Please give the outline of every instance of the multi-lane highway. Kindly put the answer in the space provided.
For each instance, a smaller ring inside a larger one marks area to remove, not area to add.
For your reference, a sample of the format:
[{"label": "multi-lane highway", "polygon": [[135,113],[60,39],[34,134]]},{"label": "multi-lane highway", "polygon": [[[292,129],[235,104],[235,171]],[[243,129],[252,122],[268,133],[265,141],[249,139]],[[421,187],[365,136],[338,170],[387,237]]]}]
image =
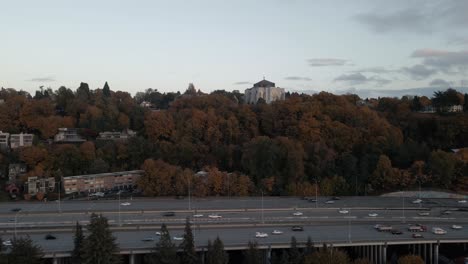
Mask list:
[{"label": "multi-lane highway", "polygon": [[[320,197],[318,203],[296,198],[256,198],[192,199],[189,206],[188,199],[129,199],[98,201],[62,201],[59,206],[58,202],[4,203],[0,205],[0,231],[4,240],[27,234],[49,254],[68,252],[73,248],[73,235],[72,228],[77,221],[86,225],[91,213],[100,213],[107,217],[122,251],[149,250],[159,238],[155,234],[162,223],[168,223],[172,236],[182,235],[185,220],[188,215],[192,222],[197,246],[204,247],[209,239],[213,240],[219,235],[228,248],[244,247],[247,241],[256,240],[263,246],[287,245],[293,235],[301,242],[305,242],[309,235],[316,244],[329,243],[336,244],[382,242],[412,242],[416,241],[407,230],[408,224],[421,223],[428,226],[429,231],[423,233],[423,238],[417,238],[418,242],[441,240],[453,241],[466,240],[468,236],[468,226],[464,226],[468,221],[468,204],[456,199],[423,199],[423,203],[414,203],[415,198],[375,197],[346,197],[326,203],[332,199]],[[392,225],[396,229],[403,231],[401,235],[375,231],[373,225],[383,223]],[[444,235],[435,235],[430,232],[431,227],[442,227],[448,232]],[[265,232],[269,234],[267,238],[255,238],[255,232]],[[304,226],[303,232],[295,232],[290,229],[294,225]],[[45,240],[46,233],[53,233],[57,240]],[[463,225],[461,230],[455,230],[451,228],[453,224]],[[281,235],[270,234],[275,229],[283,231]],[[175,216],[163,216],[168,212],[174,212]],[[221,218],[211,218],[210,214],[218,214]],[[153,237],[155,241],[142,241],[148,237]]]}]

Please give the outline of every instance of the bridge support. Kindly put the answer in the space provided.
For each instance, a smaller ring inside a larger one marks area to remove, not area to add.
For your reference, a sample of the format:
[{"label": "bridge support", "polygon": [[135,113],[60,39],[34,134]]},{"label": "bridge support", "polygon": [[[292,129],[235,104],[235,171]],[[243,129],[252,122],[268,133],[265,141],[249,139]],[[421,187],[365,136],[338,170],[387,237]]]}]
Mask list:
[{"label": "bridge support", "polygon": [[53,264],[59,264],[59,258],[55,257],[53,259]]},{"label": "bridge support", "polygon": [[423,259],[426,264],[427,262],[427,244],[423,244]]},{"label": "bridge support", "polygon": [[129,256],[129,264],[135,264],[135,254],[131,253]]},{"label": "bridge support", "polygon": [[434,243],[434,262],[432,263],[437,264],[439,263],[439,243],[438,241],[435,245]]},{"label": "bridge support", "polygon": [[387,244],[385,243],[383,247],[382,257],[383,261],[384,262],[381,262],[385,264],[387,261]]}]

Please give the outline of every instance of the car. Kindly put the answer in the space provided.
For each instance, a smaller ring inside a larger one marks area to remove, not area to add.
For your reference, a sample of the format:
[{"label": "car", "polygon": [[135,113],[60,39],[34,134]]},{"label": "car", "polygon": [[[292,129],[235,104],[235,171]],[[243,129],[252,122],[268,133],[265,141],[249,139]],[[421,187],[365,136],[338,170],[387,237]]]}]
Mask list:
[{"label": "car", "polygon": [[217,219],[222,218],[222,216],[217,214],[211,214],[207,216],[210,218]]},{"label": "car", "polygon": [[14,212],[19,212],[23,209],[19,208],[12,208],[11,211]]},{"label": "car", "polygon": [[90,197],[104,197],[105,194],[102,192],[97,192],[89,194]]},{"label": "car", "polygon": [[132,204],[129,202],[124,202],[120,204],[123,206],[129,206]]},{"label": "car", "polygon": [[467,203],[467,201],[465,200],[459,200],[458,203]]},{"label": "car", "polygon": [[383,225],[379,224],[377,224],[373,226],[374,229],[378,229]]},{"label": "car", "polygon": [[279,235],[283,234],[283,231],[277,230],[273,230],[272,233],[274,235]]},{"label": "car", "polygon": [[421,216],[428,216],[431,214],[428,212],[419,212],[418,215]]},{"label": "car", "polygon": [[161,232],[160,231],[156,231],[155,234],[155,235],[160,236],[161,236]]},{"label": "car", "polygon": [[331,199],[333,200],[341,200],[341,198],[336,196]]},{"label": "car", "polygon": [[432,233],[435,234],[439,235],[443,235],[447,233],[448,232],[443,229],[438,227],[433,227],[432,229]]},{"label": "car", "polygon": [[164,211],[163,216],[168,217],[170,217],[175,216],[175,212],[165,212]]},{"label": "car", "polygon": [[445,211],[441,214],[446,215],[450,215],[452,212],[448,210]]},{"label": "car", "polygon": [[350,212],[347,210],[343,209],[338,211],[340,212],[338,213],[343,214],[347,214]]},{"label": "car", "polygon": [[203,214],[194,214],[193,216],[194,218],[198,218],[203,217]]},{"label": "car", "polygon": [[2,245],[5,246],[12,246],[12,244],[11,240],[6,240],[2,242]]},{"label": "car", "polygon": [[332,200],[329,200],[324,203],[329,204],[333,204],[336,202]]},{"label": "car", "polygon": [[9,219],[9,222],[16,222],[16,220],[14,219]]},{"label": "car", "polygon": [[420,199],[415,199],[417,200],[413,200],[412,203],[414,204],[418,204],[422,203],[422,200]]},{"label": "car", "polygon": [[293,226],[292,229],[292,231],[303,231],[303,227],[301,226]]},{"label": "car", "polygon": [[55,236],[51,234],[47,234],[45,237],[46,240],[54,240],[57,238]]},{"label": "car", "polygon": [[141,240],[145,242],[150,242],[156,240],[152,237],[145,237]]},{"label": "car", "polygon": [[183,240],[183,236],[175,236],[174,235],[173,240],[179,241]]},{"label": "car", "polygon": [[318,201],[315,199],[308,199],[308,202],[315,203]]},{"label": "car", "polygon": [[294,212],[293,215],[294,216],[301,216],[304,214],[302,212],[296,211],[298,212]]},{"label": "car", "polygon": [[376,217],[379,215],[376,213],[369,213],[368,216],[371,217]]},{"label": "car", "polygon": [[462,227],[461,225],[452,225],[451,228],[455,230],[459,230],[463,228]]},{"label": "car", "polygon": [[268,234],[263,232],[256,232],[255,237],[260,238],[264,238],[268,237]]},{"label": "car", "polygon": [[412,236],[412,238],[423,238],[423,235],[419,233],[413,233]]},{"label": "car", "polygon": [[399,235],[403,234],[403,232],[399,230],[393,230],[392,229],[391,234],[395,235]]}]

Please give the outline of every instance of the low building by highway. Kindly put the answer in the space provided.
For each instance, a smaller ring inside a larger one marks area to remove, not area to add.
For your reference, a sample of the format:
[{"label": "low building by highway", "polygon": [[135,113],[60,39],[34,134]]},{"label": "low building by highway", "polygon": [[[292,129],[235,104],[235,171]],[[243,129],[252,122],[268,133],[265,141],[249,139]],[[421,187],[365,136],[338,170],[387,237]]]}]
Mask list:
[{"label": "low building by highway", "polygon": [[143,175],[144,171],[140,170],[135,170],[131,171],[126,171],[109,173],[93,174],[81,175],[64,177],[62,178],[63,186],[65,194],[69,194],[83,192],[92,192],[115,189],[115,188],[120,189],[125,188],[132,187],[136,185],[138,179]]}]

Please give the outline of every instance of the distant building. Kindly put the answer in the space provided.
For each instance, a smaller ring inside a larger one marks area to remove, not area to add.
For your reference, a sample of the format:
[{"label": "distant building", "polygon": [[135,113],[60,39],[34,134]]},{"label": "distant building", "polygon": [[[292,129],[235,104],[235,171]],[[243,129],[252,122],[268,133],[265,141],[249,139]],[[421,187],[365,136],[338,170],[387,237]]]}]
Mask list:
[{"label": "distant building", "polygon": [[51,192],[53,192],[55,188],[55,181],[54,177],[39,177],[36,176],[32,177],[28,177],[28,181],[25,184],[25,190],[27,190],[27,193],[31,195],[35,195],[39,192],[41,192],[45,194]]},{"label": "distant building", "polygon": [[429,106],[424,106],[422,110],[418,112],[423,113],[435,113],[436,111],[436,109],[431,105],[427,105]]},{"label": "distant building", "polygon": [[33,139],[34,135],[32,134],[25,134],[21,133],[19,134],[11,134],[10,137],[10,147],[13,149],[17,148],[22,147],[32,146],[33,142]]},{"label": "distant building", "polygon": [[0,132],[0,149],[8,149],[9,145],[9,139],[10,135],[9,133],[5,133],[1,131]]},{"label": "distant building", "polygon": [[69,194],[83,192],[92,192],[109,190],[116,189],[122,189],[136,186],[138,179],[143,175],[144,171],[142,170],[136,170],[132,171],[126,171],[109,173],[93,174],[73,176],[63,177],[62,180],[64,189],[66,194]]},{"label": "distant building", "polygon": [[263,99],[268,104],[274,101],[283,100],[285,99],[285,90],[282,88],[275,87],[275,83],[265,80],[255,83],[253,87],[245,90],[244,99],[246,103],[251,104],[256,104],[259,99]]},{"label": "distant building", "polygon": [[104,132],[100,132],[98,137],[96,138],[99,140],[126,140],[132,137],[136,136],[136,132],[129,129],[126,129],[121,132],[110,132],[108,131]]},{"label": "distant building", "polygon": [[146,108],[151,108],[152,106],[152,104],[151,103],[147,101],[144,101],[140,103],[140,106]]},{"label": "distant building", "polygon": [[447,108],[447,112],[463,112],[463,106],[461,105],[452,105],[448,107]]},{"label": "distant building", "polygon": [[81,137],[78,133],[78,129],[74,128],[59,128],[57,133],[54,137],[54,142],[59,143],[81,143],[86,141],[85,139]]},{"label": "distant building", "polygon": [[27,168],[26,164],[20,163],[10,163],[8,169],[8,182],[11,183],[16,183],[18,179],[18,177],[26,173],[27,172]]}]

